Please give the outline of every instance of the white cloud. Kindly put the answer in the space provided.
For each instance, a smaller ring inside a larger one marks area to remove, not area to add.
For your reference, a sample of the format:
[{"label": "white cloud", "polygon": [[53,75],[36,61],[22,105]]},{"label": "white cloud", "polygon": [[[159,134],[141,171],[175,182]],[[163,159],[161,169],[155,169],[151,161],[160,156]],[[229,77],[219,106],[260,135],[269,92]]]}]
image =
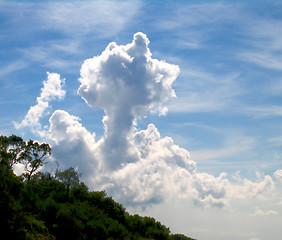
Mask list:
[{"label": "white cloud", "polygon": [[[226,174],[222,173],[219,177],[197,170],[196,163],[188,158],[189,154],[185,149],[182,149],[171,142],[168,146],[166,137],[156,140],[149,139],[148,149],[141,147],[140,153],[145,153],[145,157],[134,163],[128,163],[120,169],[112,173],[109,178],[108,183],[104,185],[107,190],[120,201],[124,202],[128,205],[136,205],[147,206],[150,204],[182,199],[201,207],[232,207],[233,204],[237,205],[239,201],[244,205],[248,205],[250,201],[257,200],[266,201],[270,196],[275,195],[276,185],[272,178],[268,175],[256,181],[241,178],[231,182]],[[180,155],[171,149],[177,149],[183,153]],[[183,155],[186,151],[186,158]],[[183,163],[185,159],[186,164]]]},{"label": "white cloud", "polygon": [[[171,2],[167,2],[165,6],[169,10],[168,13],[157,19],[155,19],[155,29],[161,29],[167,32],[169,31],[177,44],[175,45],[178,47],[187,48],[200,48],[205,47],[205,43],[212,36],[211,31],[216,31],[222,27],[223,23],[231,22],[240,18],[240,4],[212,3],[187,4]],[[187,41],[183,41],[184,38]]]},{"label": "white cloud", "polygon": [[66,40],[65,40],[63,44],[63,46],[57,44],[60,44],[58,43],[48,44],[48,46],[35,46],[23,49],[20,50],[26,60],[26,62],[30,62],[30,61],[42,64],[43,66],[47,68],[58,69],[64,69],[62,70],[68,69],[68,72],[72,72],[74,67],[79,67],[80,62],[72,60],[68,57],[63,58],[62,56],[71,54],[75,54],[78,49],[78,44],[75,40],[70,42]]},{"label": "white cloud", "polygon": [[[1,2],[1,8],[0,10],[2,15],[14,13],[14,18],[8,19],[8,20],[12,27],[14,23],[25,28],[25,31],[21,31],[22,34],[28,34],[30,31],[51,29],[53,32],[57,31],[76,37],[82,36],[95,31],[99,36],[113,36],[123,29],[125,25],[129,23],[136,14],[141,5],[141,1],[136,1],[132,2],[128,1],[119,2],[111,1],[93,1],[55,2],[51,1],[49,2]],[[7,38],[11,35],[7,32]],[[39,24],[32,24],[35,22]]]},{"label": "white cloud", "polygon": [[[151,53],[148,47],[149,41],[143,33],[136,33],[132,43],[124,46],[119,46],[112,42],[101,55],[85,61],[81,70],[81,85],[78,92],[90,106],[103,108],[106,114],[103,120],[105,127],[105,135],[96,143],[94,134],[88,132],[82,125],[78,117],[73,116],[62,110],[55,111],[49,120],[50,124],[49,133],[44,135],[53,141],[53,157],[62,162],[64,166],[73,166],[86,173],[86,179],[92,187],[105,188],[117,198],[130,204],[144,205],[148,203],[161,202],[169,195],[182,198],[192,198],[194,202],[201,206],[209,205],[222,207],[225,203],[225,183],[224,174],[217,178],[205,173],[197,173],[196,168],[196,163],[190,159],[190,155],[188,151],[174,144],[173,139],[169,137],[161,138],[160,134],[154,125],[150,124],[147,129],[138,131],[135,127],[138,120],[150,111],[165,115],[166,106],[170,98],[176,96],[171,86],[178,74],[179,70],[177,66],[151,58]],[[39,98],[43,102],[51,99],[51,96],[63,97],[63,94],[57,94],[50,84],[46,83]]]},{"label": "white cloud", "polygon": [[277,81],[270,85],[270,92],[275,95],[282,95],[282,79],[278,79]]},{"label": "white cloud", "polygon": [[141,33],[135,33],[133,43],[123,46],[119,46],[115,43],[110,43],[104,52],[99,56],[86,60],[82,66],[81,71],[80,86],[78,92],[89,105],[93,107],[102,107],[108,115],[123,103],[132,116],[131,118],[138,118],[145,115],[146,111],[160,112],[161,114],[165,114],[167,110],[166,105],[168,100],[176,95],[171,87],[179,72],[178,66],[166,63],[166,62],[151,58],[151,53],[148,47],[149,41],[145,34]]},{"label": "white cloud", "polygon": [[81,62],[74,59],[74,55],[83,54],[88,50],[89,44],[93,44],[91,39],[101,39],[109,37],[114,37],[128,25],[134,21],[142,4],[140,1],[117,1],[73,1],[69,2],[61,1],[57,2],[53,1],[44,2],[20,2],[1,2],[0,13],[5,18],[3,27],[1,29],[1,40],[7,42],[13,37],[12,33],[23,39],[28,38],[34,38],[38,39],[39,34],[42,38],[38,41],[34,41],[33,44],[25,46],[18,46],[13,49],[13,54],[20,55],[20,61],[15,61],[8,65],[1,64],[0,75],[7,74],[22,69],[35,63],[53,70],[51,71],[66,70],[67,68],[68,73],[78,69]]},{"label": "white cloud", "polygon": [[172,100],[171,104],[169,106],[170,111],[175,112],[183,112],[187,113],[204,112],[220,111],[221,110],[226,109],[232,105],[234,98],[242,93],[242,88],[241,90],[238,84],[238,79],[241,75],[238,73],[233,73],[226,75],[221,75],[210,73],[205,70],[191,64],[186,64],[181,62],[180,65],[186,66],[184,71],[180,74],[180,78],[177,85],[175,87],[177,98]]},{"label": "white cloud", "polygon": [[282,170],[278,170],[274,173],[274,177],[279,181],[282,183]]},{"label": "white cloud", "polygon": [[71,115],[65,111],[61,110],[56,110],[52,115],[49,120],[50,124],[50,134],[49,138],[50,138],[57,144],[62,141],[66,139],[70,141],[74,141],[81,138],[82,137],[85,139],[85,143],[89,142],[90,145],[94,143],[92,139],[92,134],[90,137],[89,133],[82,125],[79,118]]},{"label": "white cloud", "polygon": [[252,62],[266,68],[274,69],[279,70],[281,71],[282,69],[281,63],[282,59],[280,55],[278,56],[276,56],[276,54],[268,52],[264,52],[258,51],[259,52],[252,51],[254,52],[245,52],[240,54],[240,58],[243,60],[250,62]]},{"label": "white cloud", "polygon": [[[155,125],[151,124],[144,130],[137,130],[138,120],[150,112],[162,114],[166,114],[168,101],[175,95],[172,85],[179,72],[179,67],[153,58],[148,47],[149,41],[144,33],[135,33],[133,43],[121,46],[111,42],[101,55],[87,60],[82,64],[80,83],[78,93],[90,107],[98,107],[103,109],[105,113],[103,120],[105,132],[104,136],[96,142],[95,134],[90,133],[82,124],[80,119],[62,110],[56,110],[49,119],[50,126],[48,132],[44,131],[44,137],[52,142],[53,157],[65,167],[72,166],[85,174],[84,179],[92,189],[105,189],[119,201],[134,206],[147,206],[153,203],[159,203],[175,199],[191,202],[198,206],[223,208],[231,205],[235,202],[247,202],[252,199],[263,200],[269,198],[277,189],[275,181],[269,175],[261,176],[255,181],[238,177],[231,182],[224,172],[217,177],[199,170],[187,150],[176,145],[171,137],[162,137]],[[28,126],[40,134],[41,126],[40,121],[51,100],[64,98],[65,92],[62,88],[64,82],[58,74],[49,74],[35,106],[31,107],[24,120],[17,126]],[[252,143],[251,139],[243,138],[244,141],[236,139],[249,147]],[[275,173],[276,179],[280,172]]]},{"label": "white cloud", "polygon": [[100,164],[99,158],[95,158],[96,150],[95,134],[92,134],[83,127],[78,117],[71,115],[65,111],[61,110],[56,110],[52,115],[49,120],[50,124],[49,133],[45,136],[53,142],[52,145],[52,156],[59,161],[62,166],[59,167],[63,168],[71,166],[77,167],[80,172],[83,172],[85,179],[86,179],[100,169]]},{"label": "white cloud", "polygon": [[26,172],[25,169],[25,165],[21,163],[16,163],[15,165],[14,163],[13,169],[14,173],[18,176],[19,176]]},{"label": "white cloud", "polygon": [[255,117],[260,118],[273,117],[278,116],[278,117],[282,116],[282,107],[280,106],[276,106],[270,105],[268,106],[255,106],[245,107],[245,109],[243,109],[243,113],[244,111],[245,113]]},{"label": "white cloud", "polygon": [[280,53],[282,49],[281,45],[282,41],[282,32],[280,26],[282,22],[278,20],[264,18],[251,19],[246,25],[246,33],[249,37],[250,48],[239,54],[240,60],[251,62],[266,68],[278,70],[282,71],[281,62],[281,55]]},{"label": "white cloud", "polygon": [[278,215],[278,212],[273,210],[271,210],[265,211],[261,209],[257,209],[252,215],[252,216],[256,216],[263,215],[261,216],[266,215]]},{"label": "white cloud", "polygon": [[16,62],[12,62],[6,65],[2,65],[2,67],[0,69],[0,76],[4,76],[19,70],[24,69],[27,65],[27,63],[23,61],[14,61]]},{"label": "white cloud", "polygon": [[47,73],[48,77],[47,81],[44,81],[44,85],[42,89],[41,90],[40,101],[48,101],[53,100],[57,98],[60,100],[61,99],[65,96],[65,90],[62,89],[62,88],[64,84],[65,80],[60,78],[60,75],[55,73]]},{"label": "white cloud", "polygon": [[267,175],[262,179],[258,179],[257,181],[252,181],[248,179],[242,179],[238,178],[236,183],[230,183],[229,185],[229,189],[228,193],[230,199],[266,199],[270,197],[271,195],[275,193],[276,186],[271,176]]},{"label": "white cloud", "polygon": [[279,136],[275,137],[268,139],[268,142],[274,145],[275,146],[282,146],[282,136]]},{"label": "white cloud", "polygon": [[229,132],[229,136],[224,140],[225,143],[223,147],[216,149],[203,149],[199,151],[194,151],[191,153],[193,158],[197,161],[208,160],[217,159],[217,160],[234,156],[239,156],[244,153],[245,153],[254,147],[255,143],[255,141],[252,137],[241,135],[238,129],[235,133],[233,132]]},{"label": "white cloud", "polygon": [[42,136],[44,135],[44,131],[42,129],[40,122],[40,120],[44,115],[49,106],[49,102],[53,100],[58,99],[60,100],[64,98],[65,94],[65,90],[62,89],[63,86],[65,81],[64,79],[61,79],[60,75],[56,73],[47,73],[48,77],[46,81],[44,81],[40,96],[37,99],[37,104],[31,107],[30,108],[26,115],[24,119],[19,123],[14,122],[14,124],[16,128],[31,127],[34,132],[39,134]]},{"label": "white cloud", "polygon": [[105,133],[102,144],[104,155],[104,161],[110,162],[109,166],[114,167],[118,167],[121,160],[130,162],[135,160],[130,151],[130,140],[137,120],[144,116],[148,112],[155,112],[161,114],[165,114],[167,110],[167,103],[175,94],[172,88],[172,84],[179,72],[178,66],[151,58],[151,53],[148,47],[149,41],[146,35],[142,33],[135,33],[133,43],[124,46],[120,46],[115,43],[110,43],[102,54],[93,58],[86,60],[81,68],[81,76],[80,80],[81,84],[78,90],[78,94],[84,99],[89,106],[94,107],[99,107],[104,109],[106,116],[102,119],[105,126]]},{"label": "white cloud", "polygon": [[[177,195],[181,192],[185,195],[190,195],[189,189],[191,189],[192,175],[196,168],[196,164],[190,159],[189,152],[174,144],[172,139],[168,137],[164,138],[160,138],[160,134],[154,125],[150,124],[146,130],[136,132],[134,139],[135,150],[139,155],[139,160],[134,163],[129,163],[125,165],[120,169],[114,172],[110,179],[112,184],[109,190],[123,201],[126,199],[128,204],[138,204],[162,202],[166,198],[169,196]],[[185,177],[186,183],[183,180]]]},{"label": "white cloud", "polygon": [[59,30],[71,35],[82,35],[95,31],[98,35],[109,36],[117,34],[132,18],[136,13],[139,8],[141,3],[138,1],[131,2],[127,1],[122,2],[108,1],[85,1],[81,2],[52,2],[44,4],[44,8],[40,8],[35,14],[41,19],[43,27],[54,30],[55,29]]}]

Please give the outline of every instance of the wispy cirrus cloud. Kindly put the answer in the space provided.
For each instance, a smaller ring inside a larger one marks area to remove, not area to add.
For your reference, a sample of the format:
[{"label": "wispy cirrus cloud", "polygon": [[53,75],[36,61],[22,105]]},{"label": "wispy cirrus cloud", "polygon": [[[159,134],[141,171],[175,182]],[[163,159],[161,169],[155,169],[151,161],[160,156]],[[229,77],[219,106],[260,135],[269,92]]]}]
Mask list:
[{"label": "wispy cirrus cloud", "polygon": [[217,31],[224,26],[227,22],[229,23],[240,18],[240,4],[206,3],[196,4],[192,4],[172,3],[168,2],[165,6],[170,10],[168,16],[166,13],[165,17],[157,19],[155,23],[156,29],[160,29],[171,32],[174,39],[175,37],[176,46],[183,49],[188,48],[192,49],[205,48],[207,47],[207,43],[212,35],[210,33]]},{"label": "wispy cirrus cloud", "polygon": [[21,60],[19,60],[17,61],[11,62],[5,65],[3,63],[3,65],[0,69],[0,77],[2,77],[11,73],[24,69],[28,65],[25,61]]},{"label": "wispy cirrus cloud", "polygon": [[263,67],[281,71],[282,69],[281,63],[282,59],[281,55],[273,52],[267,51],[266,49],[262,50],[260,49],[256,51],[246,51],[240,54],[240,56],[241,60],[251,62],[255,64],[259,65]]},{"label": "wispy cirrus cloud", "polygon": [[244,153],[249,151],[249,150],[254,148],[255,144],[255,142],[254,138],[247,136],[240,136],[240,134],[233,134],[232,137],[230,135],[230,139],[227,139],[225,144],[226,145],[221,148],[215,149],[202,149],[199,151],[194,151],[192,152],[192,156],[196,161],[211,160],[217,160],[224,159],[236,156],[236,155],[239,156]]},{"label": "wispy cirrus cloud", "polygon": [[[16,13],[13,20],[9,19],[10,21],[2,24],[8,24],[12,27],[16,27],[14,23],[20,24],[22,26],[28,26],[31,28],[25,28],[25,35],[35,30],[52,30],[54,33],[56,30],[71,36],[76,37],[79,35],[84,37],[87,33],[95,32],[100,36],[112,36],[122,29],[128,24],[130,19],[133,18],[137,11],[141,7],[141,2],[137,1],[133,2],[126,1],[122,2],[108,1],[103,1],[63,2],[56,2],[51,1],[47,2],[2,2],[0,11],[4,18],[12,12]],[[38,24],[31,24],[35,22]]]},{"label": "wispy cirrus cloud", "polygon": [[36,46],[18,50],[23,56],[23,58],[27,60],[27,64],[31,62],[35,62],[46,68],[49,68],[59,70],[64,70],[68,69],[69,71],[67,72],[72,72],[74,68],[78,68],[80,64],[80,61],[76,60],[69,59],[65,56],[69,56],[78,53],[78,45],[75,44],[71,42],[72,43],[65,43],[64,47],[63,45],[58,45],[58,43],[51,44],[48,46]]},{"label": "wispy cirrus cloud", "polygon": [[282,136],[278,136],[268,139],[268,142],[276,146],[282,146]]},{"label": "wispy cirrus cloud", "polygon": [[99,35],[108,36],[114,36],[119,31],[125,27],[130,21],[136,13],[142,3],[138,1],[131,2],[127,1],[120,2],[108,1],[86,1],[82,4],[79,2],[58,2],[48,3],[44,8],[40,8],[37,14],[40,18],[44,27],[48,29],[59,30],[71,35],[84,35],[93,32]]},{"label": "wispy cirrus cloud", "polygon": [[200,69],[199,67],[191,66],[185,66],[186,68],[180,76],[181,78],[175,87],[177,98],[172,101],[169,108],[170,112],[181,112],[188,113],[207,112],[218,111],[223,110],[230,107],[235,100],[238,95],[242,94],[243,91],[238,83],[238,79],[240,78],[240,73],[232,73],[225,75],[219,75],[207,72],[205,69]]},{"label": "wispy cirrus cloud", "polygon": [[[120,2],[110,1],[106,1],[60,2],[49,1],[47,2],[2,2],[0,8],[0,13],[3,19],[0,24],[0,38],[4,42],[10,42],[12,32],[14,38],[19,37],[24,43],[9,49],[10,54],[21,60],[26,66],[35,62],[44,67],[55,70],[68,70],[70,73],[75,67],[79,70],[80,60],[76,58],[78,54],[82,55],[86,52],[85,45],[91,44],[91,38],[102,39],[115,36],[118,32],[123,30],[126,26],[132,22],[142,4],[138,1],[131,2],[127,1]],[[0,74],[15,71],[19,68],[19,61],[15,61],[8,65],[4,68],[0,69]],[[13,19],[8,17],[13,13]],[[29,43],[32,38],[32,44]]]},{"label": "wispy cirrus cloud", "polygon": [[278,106],[269,105],[265,106],[255,106],[245,107],[245,109],[242,109],[242,112],[244,112],[249,115],[258,118],[276,117],[281,117],[282,115],[282,106]]},{"label": "wispy cirrus cloud", "polygon": [[[263,16],[252,16],[252,18],[249,18],[244,28],[244,33],[246,37],[245,42],[248,47],[240,51],[238,55],[242,61],[250,62],[258,65],[262,67],[280,71],[282,70],[281,64],[282,38],[282,34],[281,27],[282,21],[279,19],[271,18],[267,18]],[[277,4],[277,8],[281,7],[281,4]]]}]

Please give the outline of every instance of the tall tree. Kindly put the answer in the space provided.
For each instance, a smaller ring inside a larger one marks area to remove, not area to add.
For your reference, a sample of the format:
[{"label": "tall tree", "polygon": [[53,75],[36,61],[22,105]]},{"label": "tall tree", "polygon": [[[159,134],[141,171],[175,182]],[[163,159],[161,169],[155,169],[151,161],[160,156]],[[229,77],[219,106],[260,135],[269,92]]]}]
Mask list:
[{"label": "tall tree", "polygon": [[8,137],[4,136],[0,136],[0,161],[2,166],[5,165],[6,167],[11,169],[15,163],[20,162],[22,158],[22,155],[25,149],[26,144],[22,138],[15,135],[12,135]]},{"label": "tall tree", "polygon": [[50,157],[51,153],[51,148],[48,144],[44,143],[40,144],[31,140],[25,142],[22,138],[15,135],[12,135],[8,137],[4,136],[0,136],[0,161],[1,167],[9,168],[11,171],[15,163],[20,163],[24,164],[26,173],[25,174],[29,182],[32,175],[45,163],[46,159]]},{"label": "tall tree", "polygon": [[29,181],[32,175],[41,167],[42,167],[46,160],[50,157],[51,153],[51,148],[48,144],[44,143],[40,144],[31,140],[29,140],[26,144],[24,148],[24,151],[21,153],[20,162],[24,164],[25,167],[27,180]]},{"label": "tall tree", "polygon": [[75,186],[79,184],[79,178],[81,174],[80,174],[72,167],[69,168],[62,172],[60,171],[57,172],[56,175],[57,178],[64,183],[67,188],[67,196],[70,188]]}]

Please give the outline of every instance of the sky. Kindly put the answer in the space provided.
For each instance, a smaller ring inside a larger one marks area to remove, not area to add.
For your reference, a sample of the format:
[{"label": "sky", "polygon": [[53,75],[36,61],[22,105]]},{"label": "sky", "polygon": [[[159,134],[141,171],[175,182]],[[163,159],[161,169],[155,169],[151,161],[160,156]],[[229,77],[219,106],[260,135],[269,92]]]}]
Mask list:
[{"label": "sky", "polygon": [[[32,139],[52,145],[52,156],[45,169],[53,172],[57,164],[63,169],[73,166],[82,174],[82,180],[93,190],[104,190],[130,212],[153,217],[170,227],[172,233],[182,233],[199,240],[280,240],[282,215],[282,3],[278,1],[0,1],[0,135],[16,134],[27,140]],[[22,165],[16,165],[15,172],[20,173]]]}]

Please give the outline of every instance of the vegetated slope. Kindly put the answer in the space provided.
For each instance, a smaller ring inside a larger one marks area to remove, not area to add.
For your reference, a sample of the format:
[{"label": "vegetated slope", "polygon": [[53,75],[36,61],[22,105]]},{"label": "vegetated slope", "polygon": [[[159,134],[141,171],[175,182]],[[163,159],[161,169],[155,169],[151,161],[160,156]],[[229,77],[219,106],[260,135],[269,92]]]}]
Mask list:
[{"label": "vegetated slope", "polygon": [[89,191],[87,186],[82,182],[79,181],[79,175],[72,167],[62,172],[57,170],[52,176],[49,172],[31,174],[29,171],[21,177],[15,175],[12,169],[13,163],[20,162],[29,161],[25,170],[30,170],[38,160],[41,152],[40,145],[34,147],[39,151],[35,155],[28,157],[26,148],[27,144],[22,141],[21,144],[11,144],[11,140],[7,145],[7,137],[0,136],[0,206],[1,218],[0,223],[2,236],[8,236],[9,239],[56,239],[61,240],[100,239],[163,239],[190,240],[192,239],[180,234],[171,235],[168,228],[150,217],[142,217],[138,215],[129,215],[121,205],[106,195],[105,191],[99,192]]}]

